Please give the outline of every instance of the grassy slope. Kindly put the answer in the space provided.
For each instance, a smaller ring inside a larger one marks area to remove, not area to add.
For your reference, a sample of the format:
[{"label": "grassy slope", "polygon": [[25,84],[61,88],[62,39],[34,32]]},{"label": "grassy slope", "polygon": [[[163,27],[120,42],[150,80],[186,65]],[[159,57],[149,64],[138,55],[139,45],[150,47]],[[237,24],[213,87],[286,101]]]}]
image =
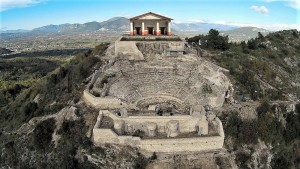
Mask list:
[{"label": "grassy slope", "polygon": [[[290,30],[291,31],[283,31],[272,33],[263,38],[253,40],[257,44],[233,44],[229,50],[218,54],[209,59],[218,64],[230,70],[228,75],[235,84],[236,94],[250,94],[253,99],[261,100],[261,104],[257,109],[258,119],[246,120],[242,120],[238,112],[226,112],[227,116],[220,117],[225,121],[224,125],[225,135],[225,147],[230,151],[234,151],[236,156],[236,162],[240,168],[249,168],[254,165],[253,161],[254,157],[257,152],[258,139],[270,146],[268,149],[273,156],[270,165],[274,168],[300,168],[300,141],[300,125],[299,121],[300,113],[300,104],[296,105],[296,112],[287,112],[285,106],[279,103],[279,107],[270,104],[268,100],[276,100],[280,101],[289,99],[296,100],[300,98],[300,88],[296,84],[300,82],[299,76],[300,74],[300,43],[299,32]],[[266,152],[254,158],[262,160],[257,164],[262,167],[267,167],[267,152]],[[290,93],[294,96],[290,98]]]},{"label": "grassy slope", "polygon": [[[253,98],[260,98],[267,97],[272,100],[285,100],[288,93],[300,98],[300,76],[299,78],[300,70],[300,43],[299,32],[290,30],[292,31],[284,31],[272,33],[261,39],[255,39],[257,46],[253,47],[248,44],[233,44],[229,50],[212,57],[211,59],[218,64],[230,70],[230,75],[237,87],[238,94],[251,94]],[[258,90],[258,94],[254,92]]]},{"label": "grassy slope", "polygon": [[[95,147],[86,135],[88,127],[87,121],[84,116],[93,116],[95,111],[81,104],[75,104],[79,111],[75,114],[79,119],[75,121],[64,121],[58,132],[61,137],[56,148],[51,141],[53,131],[55,127],[55,119],[49,119],[38,123],[34,130],[27,134],[17,132],[16,134],[0,134],[0,149],[2,153],[0,155],[0,167],[23,168],[61,168],[113,168],[117,165],[125,168],[124,165],[132,166],[135,168],[145,168],[149,160],[134,149],[129,147],[116,147],[108,145],[100,147]],[[33,117],[41,116],[58,112],[61,108],[77,102],[81,96],[87,82],[87,77],[102,64],[101,59],[95,55],[101,56],[109,44],[101,44],[91,51],[79,54],[69,62],[37,82],[35,85],[24,91],[10,104],[1,110],[0,123],[0,128],[5,128],[5,132],[17,131],[18,127],[29,120]],[[38,94],[40,98],[37,104],[33,100]],[[90,162],[87,158],[92,158],[95,162]]]},{"label": "grassy slope", "polygon": [[[221,113],[220,117],[223,122],[225,133],[225,146],[230,153],[234,154],[236,163],[240,168],[252,168],[256,165],[261,168],[265,168],[269,165],[273,168],[300,168],[300,119],[300,104],[297,104],[295,112],[287,112],[286,105],[279,102],[278,104],[271,104],[269,100],[275,101],[292,100],[299,100],[300,96],[300,35],[298,31],[293,30],[282,31],[271,33],[266,36],[258,36],[258,38],[250,40],[246,43],[234,44],[230,44],[230,49],[223,52],[209,49],[204,46],[201,47],[210,50],[211,56],[205,58],[229,70],[228,76],[234,84],[235,94],[240,95],[249,94],[253,100],[258,100],[262,103],[257,107],[256,112],[246,112],[257,114],[257,119],[242,119],[240,113],[240,109],[234,109],[235,105],[229,110],[224,109]],[[268,146],[262,154],[259,144],[259,140]],[[201,36],[197,36],[188,40],[197,42]],[[271,163],[266,159],[271,158]]]},{"label": "grassy slope", "polygon": [[[93,69],[100,66],[101,62],[99,58],[95,57],[96,54],[101,55],[107,47],[107,44],[103,44],[98,46],[92,51],[87,51],[89,52],[79,54],[72,59],[70,61],[38,81],[32,86],[26,90],[16,97],[14,101],[10,103],[6,106],[1,109],[0,123],[0,127],[7,128],[17,128],[23,123],[28,121],[33,117],[40,116],[48,114],[55,113],[63,107],[67,105],[71,102],[77,102],[81,96],[81,92],[83,89],[87,77]],[[38,95],[38,102],[33,101]]]},{"label": "grassy slope", "polygon": [[34,84],[40,79],[61,65],[67,62],[72,57],[68,56],[56,56],[54,57],[27,57],[5,58],[0,58],[0,107],[4,106],[15,99],[23,90],[29,88]]}]

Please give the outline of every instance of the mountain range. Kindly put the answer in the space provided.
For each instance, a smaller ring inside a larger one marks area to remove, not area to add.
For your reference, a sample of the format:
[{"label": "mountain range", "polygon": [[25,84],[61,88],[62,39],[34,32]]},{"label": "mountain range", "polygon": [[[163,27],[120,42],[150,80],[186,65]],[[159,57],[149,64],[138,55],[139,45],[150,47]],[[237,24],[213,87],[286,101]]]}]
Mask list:
[{"label": "mountain range", "polygon": [[230,40],[233,41],[246,41],[252,38],[254,38],[258,36],[258,32],[263,33],[261,34],[265,36],[271,32],[265,29],[253,27],[239,27],[241,28],[231,29],[233,30],[221,31],[220,33],[221,35],[225,35],[229,36]]},{"label": "mountain range", "polygon": [[[107,31],[127,32],[129,29],[129,22],[128,18],[122,17],[115,17],[108,20],[102,22],[98,22],[94,21],[81,24],[75,23],[77,24],[69,24],[69,23],[57,25],[49,25],[40,27],[30,30],[14,30],[10,31],[8,30],[4,31],[0,31],[0,33],[64,33],[81,33],[88,32]],[[180,23],[172,22],[172,32],[188,32],[207,33],[211,29],[216,29],[220,31],[225,35],[230,35],[228,36],[233,37],[234,40],[242,38],[242,40],[246,40],[253,37],[257,36],[257,32],[270,32],[266,30],[258,28],[250,27],[242,28],[235,26],[223,24],[207,23],[200,22],[190,23]]]},{"label": "mountain range", "polygon": [[94,22],[89,22],[82,24],[69,24],[53,25],[49,25],[33,29],[32,31],[36,32],[59,33],[66,32],[64,33],[71,32],[84,32],[103,31],[124,31],[129,30],[129,22],[127,18],[123,17],[115,17],[106,21],[100,22],[92,21]]}]

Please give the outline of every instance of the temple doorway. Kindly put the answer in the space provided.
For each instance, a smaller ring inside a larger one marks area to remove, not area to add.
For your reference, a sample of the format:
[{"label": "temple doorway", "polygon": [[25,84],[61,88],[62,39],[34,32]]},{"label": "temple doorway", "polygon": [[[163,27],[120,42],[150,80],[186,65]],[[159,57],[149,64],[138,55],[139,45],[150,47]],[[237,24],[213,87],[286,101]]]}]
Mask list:
[{"label": "temple doorway", "polygon": [[153,27],[148,27],[148,34],[153,35]]},{"label": "temple doorway", "polygon": [[141,35],[141,32],[140,29],[141,31],[140,27],[136,27],[136,35]]},{"label": "temple doorway", "polygon": [[161,35],[165,35],[165,27],[160,27],[160,29]]}]

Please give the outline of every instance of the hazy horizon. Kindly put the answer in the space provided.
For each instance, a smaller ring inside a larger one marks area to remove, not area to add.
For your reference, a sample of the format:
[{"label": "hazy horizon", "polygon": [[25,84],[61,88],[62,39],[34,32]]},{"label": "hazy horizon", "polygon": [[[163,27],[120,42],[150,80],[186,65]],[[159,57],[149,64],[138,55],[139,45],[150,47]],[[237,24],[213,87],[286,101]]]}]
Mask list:
[{"label": "hazy horizon", "polygon": [[150,2],[142,0],[138,2],[131,0],[91,0],[85,1],[79,0],[75,1],[65,0],[61,1],[55,0],[19,0],[15,1],[9,0],[1,0],[1,24],[0,26],[1,30],[12,30],[23,29],[28,30],[47,25],[55,25],[69,23],[84,23],[94,21],[100,22],[115,17],[130,17],[147,12],[153,12],[173,18],[175,23],[189,23],[200,22],[230,25],[240,27],[250,26],[267,29],[272,31],[286,29],[296,29],[300,30],[300,17],[299,19],[300,4],[299,0],[248,0],[240,1],[234,0],[230,1],[220,0],[210,0],[212,1],[202,0],[198,1],[194,0],[177,0],[173,1],[169,0],[154,0]]}]

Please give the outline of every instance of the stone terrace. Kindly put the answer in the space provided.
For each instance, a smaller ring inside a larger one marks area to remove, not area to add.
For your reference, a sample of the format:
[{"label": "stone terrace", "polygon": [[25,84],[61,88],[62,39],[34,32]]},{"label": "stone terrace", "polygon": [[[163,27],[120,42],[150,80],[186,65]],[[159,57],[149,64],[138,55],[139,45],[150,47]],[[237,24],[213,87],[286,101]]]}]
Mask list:
[{"label": "stone terrace", "polygon": [[147,36],[140,36],[136,35],[136,36],[123,35],[120,41],[182,41],[182,39],[178,36],[174,35],[168,36],[164,35],[156,36],[152,35],[154,36],[149,35]]}]

